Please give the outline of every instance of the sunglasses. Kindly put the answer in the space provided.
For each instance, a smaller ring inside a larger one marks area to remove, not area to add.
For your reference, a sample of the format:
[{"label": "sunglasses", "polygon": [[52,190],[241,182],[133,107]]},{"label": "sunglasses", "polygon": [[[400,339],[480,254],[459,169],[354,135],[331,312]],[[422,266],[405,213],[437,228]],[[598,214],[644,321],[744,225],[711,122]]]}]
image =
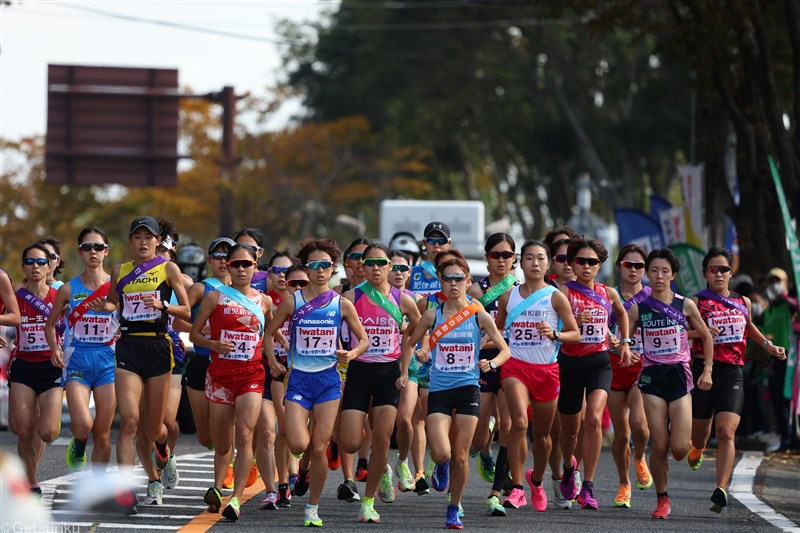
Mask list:
[{"label": "sunglasses", "polygon": [[375,267],[373,266],[383,267],[391,264],[391,260],[388,258],[378,257],[373,258],[369,258],[363,259],[363,265],[366,267]]},{"label": "sunglasses", "polygon": [[257,264],[254,260],[241,259],[237,260],[228,261],[226,265],[230,268],[235,269],[243,268],[244,269],[248,268],[253,267]]},{"label": "sunglasses", "polygon": [[364,251],[360,252],[352,251],[347,254],[347,259],[355,261],[359,261],[363,257]]},{"label": "sunglasses", "polygon": [[227,252],[215,252],[211,254],[210,253],[210,257],[217,260],[226,260],[227,258]]},{"label": "sunglasses", "polygon": [[448,283],[454,282],[458,283],[463,281],[467,278],[465,274],[442,274],[441,278],[443,282]]},{"label": "sunglasses", "polygon": [[409,271],[410,270],[410,266],[409,265],[401,264],[396,264],[392,266],[391,271],[394,272],[399,272],[404,273]]},{"label": "sunglasses", "polygon": [[565,254],[561,254],[554,256],[553,260],[557,263],[566,263],[567,261],[567,255]]},{"label": "sunglasses", "polygon": [[97,252],[101,252],[108,248],[108,245],[102,242],[88,241],[80,244],[79,249],[83,252],[88,252],[92,250]]},{"label": "sunglasses", "polygon": [[644,262],[623,261],[619,264],[624,268],[636,270],[642,269],[646,266]]},{"label": "sunglasses", "polygon": [[24,265],[30,266],[35,264],[41,266],[45,266],[49,264],[49,260],[45,258],[26,258],[22,261]]},{"label": "sunglasses", "polygon": [[50,261],[59,260],[60,258],[61,257],[57,254],[53,252],[47,254]]},{"label": "sunglasses", "polygon": [[726,273],[731,272],[732,268],[731,266],[723,265],[713,265],[707,267],[705,271],[715,274],[722,274]]},{"label": "sunglasses", "polygon": [[587,265],[591,267],[599,265],[601,262],[598,258],[579,257],[575,257],[573,261],[575,263],[582,266]]},{"label": "sunglasses", "polygon": [[275,275],[286,274],[289,268],[290,267],[282,266],[272,266],[268,268],[268,272],[273,274]]},{"label": "sunglasses", "polygon": [[437,245],[442,246],[446,245],[449,241],[449,239],[445,237],[426,237],[424,240],[425,243],[431,246]]},{"label": "sunglasses", "polygon": [[494,251],[486,253],[487,257],[495,260],[502,259],[508,259],[515,257],[515,253],[511,251],[503,251],[501,252]]},{"label": "sunglasses", "polygon": [[330,268],[334,265],[332,261],[324,260],[320,260],[318,261],[310,261],[304,265],[307,269],[314,270],[321,269],[325,270]]},{"label": "sunglasses", "polygon": [[309,280],[299,279],[292,279],[287,281],[287,285],[292,288],[301,288],[305,287],[309,284]]}]

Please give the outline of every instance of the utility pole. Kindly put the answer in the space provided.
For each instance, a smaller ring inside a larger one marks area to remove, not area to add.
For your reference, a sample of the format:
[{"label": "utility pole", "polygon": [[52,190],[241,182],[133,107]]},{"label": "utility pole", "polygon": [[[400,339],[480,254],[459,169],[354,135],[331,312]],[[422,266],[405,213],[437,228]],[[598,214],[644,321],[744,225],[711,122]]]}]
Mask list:
[{"label": "utility pole", "polygon": [[230,237],[233,233],[233,187],[236,180],[236,171],[237,163],[235,131],[236,103],[237,99],[233,86],[225,86],[219,96],[219,100],[223,107],[222,122],[222,160],[220,166],[220,235]]}]

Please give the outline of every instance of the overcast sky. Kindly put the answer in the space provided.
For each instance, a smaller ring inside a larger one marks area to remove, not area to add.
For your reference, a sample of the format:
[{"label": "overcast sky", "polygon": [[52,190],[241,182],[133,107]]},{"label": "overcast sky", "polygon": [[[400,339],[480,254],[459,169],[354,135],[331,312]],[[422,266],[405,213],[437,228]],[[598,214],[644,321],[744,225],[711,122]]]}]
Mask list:
[{"label": "overcast sky", "polygon": [[[322,8],[339,2],[304,0],[282,1],[194,1],[160,0],[155,2],[118,0],[79,1],[14,0],[11,7],[0,7],[0,136],[10,139],[36,134],[44,134],[46,130],[47,64],[66,64],[177,68],[181,86],[190,86],[195,93],[220,90],[224,85],[233,85],[239,93],[265,94],[267,86],[274,84],[279,75],[280,61],[276,44],[257,39],[279,41],[273,29],[278,19],[316,20]],[[121,20],[110,15],[159,21],[163,23],[192,26],[209,31],[193,31],[132,20]],[[245,39],[217,35],[211,32],[231,33],[255,38]]]}]

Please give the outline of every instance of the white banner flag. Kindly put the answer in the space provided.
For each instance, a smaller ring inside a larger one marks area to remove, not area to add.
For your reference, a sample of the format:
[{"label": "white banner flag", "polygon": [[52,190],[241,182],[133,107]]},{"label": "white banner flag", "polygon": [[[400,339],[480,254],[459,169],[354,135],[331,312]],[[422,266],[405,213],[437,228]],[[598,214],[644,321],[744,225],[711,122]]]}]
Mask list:
[{"label": "white banner flag", "polygon": [[682,192],[684,207],[684,212],[686,216],[686,233],[684,242],[705,248],[705,227],[703,215],[704,165],[692,166],[677,166],[681,179]]},{"label": "white banner flag", "polygon": [[686,236],[684,214],[683,207],[678,206],[660,211],[660,222],[666,246],[677,243],[686,242]]}]

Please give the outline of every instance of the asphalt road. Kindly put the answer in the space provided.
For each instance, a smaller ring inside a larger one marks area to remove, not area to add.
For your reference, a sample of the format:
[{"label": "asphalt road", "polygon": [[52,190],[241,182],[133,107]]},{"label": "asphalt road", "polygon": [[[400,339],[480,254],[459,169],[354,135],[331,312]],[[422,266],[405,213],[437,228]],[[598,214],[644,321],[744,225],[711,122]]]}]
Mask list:
[{"label": "asphalt road", "polygon": [[[768,531],[777,529],[732,498],[727,509],[720,515],[710,512],[708,499],[714,487],[714,456],[708,456],[699,472],[689,470],[685,463],[670,462],[671,475],[669,492],[672,503],[672,513],[668,521],[653,521],[650,517],[656,501],[654,489],[644,491],[634,490],[631,509],[619,509],[611,506],[617,487],[617,477],[609,449],[604,448],[595,482],[595,495],[601,505],[598,511],[581,510],[576,507],[568,511],[557,510],[551,505],[545,513],[538,513],[531,507],[509,511],[508,517],[492,517],[484,515],[484,502],[490,487],[478,475],[475,460],[471,460],[471,473],[463,504],[466,515],[463,521],[466,528],[502,531],[530,531],[533,527],[543,531],[621,531],[657,529],[661,531],[730,532]],[[139,514],[131,517],[116,515],[84,515],[69,510],[69,500],[75,497],[77,479],[69,479],[47,485],[45,503],[52,505],[54,524],[81,524],[76,528],[71,526],[68,531],[99,531],[176,530],[188,523],[194,516],[204,514],[203,493],[212,484],[212,453],[198,445],[193,435],[182,435],[177,450],[182,480],[178,488],[165,491],[164,507],[139,505]],[[350,504],[336,500],[336,489],[341,480],[341,472],[330,472],[320,506],[320,515],[327,530],[378,529],[382,531],[436,530],[443,529],[447,501],[444,492],[421,496],[411,493],[398,493],[395,503],[385,505],[376,499],[376,509],[382,516],[381,524],[361,524],[358,520],[359,507],[357,503]],[[264,495],[263,490],[242,505],[241,519],[236,525],[223,520],[203,526],[194,521],[192,530],[201,531],[210,526],[213,531],[229,531],[233,528],[261,531],[277,527],[291,530],[302,526],[305,497],[293,499],[292,508],[266,512],[258,508]],[[40,481],[52,480],[69,474],[64,458],[70,435],[66,425],[60,437],[46,449],[39,471]],[[0,434],[0,444],[7,452],[16,450],[16,438],[7,431]],[[141,479],[140,497],[145,491],[145,480]]]}]

